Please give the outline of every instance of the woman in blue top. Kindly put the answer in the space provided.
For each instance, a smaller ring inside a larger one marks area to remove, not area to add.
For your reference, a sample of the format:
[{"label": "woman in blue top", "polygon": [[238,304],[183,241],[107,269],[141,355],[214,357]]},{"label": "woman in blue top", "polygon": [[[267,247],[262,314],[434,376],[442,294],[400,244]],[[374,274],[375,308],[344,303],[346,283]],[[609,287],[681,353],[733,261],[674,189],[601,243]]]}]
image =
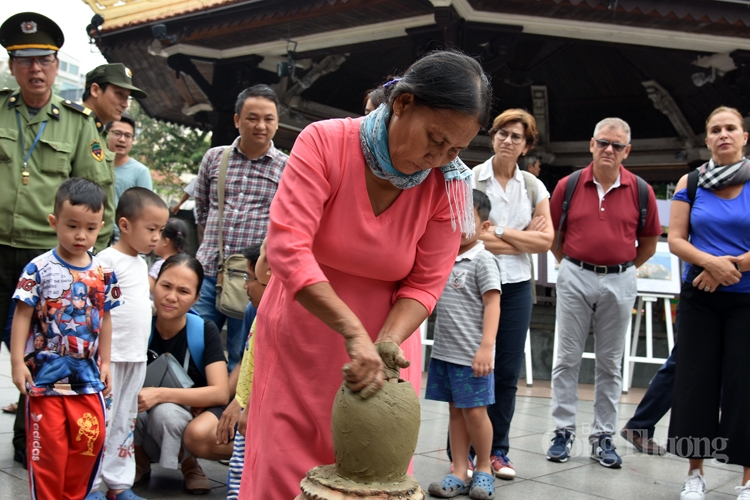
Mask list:
[{"label": "woman in blue top", "polygon": [[719,107],[710,114],[706,123],[706,144],[712,155],[711,160],[699,168],[697,191],[691,205],[687,190],[687,174],[681,178],[672,202],[669,235],[670,250],[687,264],[680,296],[679,344],[676,360],[676,376],[668,440],[669,452],[689,459],[689,473],[681,493],[681,500],[699,500],[705,497],[706,484],[703,475],[703,462],[706,457],[744,466],[743,486],[738,487],[738,500],[750,500],[750,363],[747,358],[750,347],[750,227],[750,163],[743,154],[748,137],[742,116],[733,108]]}]

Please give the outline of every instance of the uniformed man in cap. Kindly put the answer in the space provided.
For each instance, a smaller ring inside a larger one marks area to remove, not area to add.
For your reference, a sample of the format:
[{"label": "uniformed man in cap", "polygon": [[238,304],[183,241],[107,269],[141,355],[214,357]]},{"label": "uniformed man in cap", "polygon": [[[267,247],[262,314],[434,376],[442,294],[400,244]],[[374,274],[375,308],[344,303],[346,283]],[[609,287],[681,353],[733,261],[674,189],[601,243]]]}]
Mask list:
[{"label": "uniformed man in cap", "polygon": [[[54,21],[37,13],[28,12],[11,16],[0,27],[0,44],[8,51],[10,70],[20,88],[0,90],[0,129],[5,131],[0,141],[0,159],[3,175],[0,184],[0,310],[0,324],[5,325],[12,296],[24,266],[34,258],[58,244],[55,232],[49,225],[48,216],[53,213],[54,198],[59,184],[71,177],[83,177],[95,181],[106,190],[108,198],[105,208],[105,224],[97,241],[97,249],[103,249],[110,240],[114,216],[114,173],[105,160],[105,147],[97,131],[90,110],[53,94],[52,89],[59,67],[58,52],[64,41],[64,34]],[[22,419],[14,437],[15,457],[25,464],[25,438]],[[17,414],[23,416],[22,405]]]},{"label": "uniformed man in cap", "polygon": [[146,98],[147,94],[132,84],[132,72],[123,63],[112,63],[98,66],[86,75],[85,89],[83,96],[83,104],[94,112],[97,127],[100,133],[104,133],[104,126],[109,122],[118,121],[128,107],[128,98],[132,96],[138,98]]}]

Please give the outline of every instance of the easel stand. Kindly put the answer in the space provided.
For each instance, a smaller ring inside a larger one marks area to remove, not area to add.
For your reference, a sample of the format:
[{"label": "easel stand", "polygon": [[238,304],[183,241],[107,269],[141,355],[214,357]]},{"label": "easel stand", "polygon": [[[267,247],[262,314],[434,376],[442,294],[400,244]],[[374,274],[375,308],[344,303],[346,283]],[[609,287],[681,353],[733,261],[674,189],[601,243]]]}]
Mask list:
[{"label": "easel stand", "polygon": [[[644,363],[662,365],[667,358],[655,358],[653,352],[653,316],[652,305],[659,300],[663,300],[666,320],[666,327],[668,346],[670,354],[674,346],[674,340],[673,321],[670,300],[674,295],[660,294],[639,294],[637,299],[635,324],[632,333],[632,342],[630,336],[626,337],[625,352],[623,366],[623,392],[626,393],[632,385],[633,372],[635,363]],[[646,356],[636,356],[638,345],[641,322],[644,314],[645,305],[646,333]]]}]

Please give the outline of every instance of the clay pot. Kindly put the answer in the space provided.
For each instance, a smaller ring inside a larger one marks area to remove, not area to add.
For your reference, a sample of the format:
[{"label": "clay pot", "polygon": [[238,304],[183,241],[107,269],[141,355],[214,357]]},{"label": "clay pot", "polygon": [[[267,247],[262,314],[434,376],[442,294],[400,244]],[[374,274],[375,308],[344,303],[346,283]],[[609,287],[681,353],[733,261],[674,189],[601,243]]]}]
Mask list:
[{"label": "clay pot", "polygon": [[418,398],[411,384],[402,380],[392,379],[384,383],[381,390],[368,399],[363,399],[342,384],[338,391],[334,401],[332,416],[332,433],[336,464],[336,472],[344,478],[360,483],[397,483],[405,480],[409,464],[417,445],[420,422],[420,406]]}]

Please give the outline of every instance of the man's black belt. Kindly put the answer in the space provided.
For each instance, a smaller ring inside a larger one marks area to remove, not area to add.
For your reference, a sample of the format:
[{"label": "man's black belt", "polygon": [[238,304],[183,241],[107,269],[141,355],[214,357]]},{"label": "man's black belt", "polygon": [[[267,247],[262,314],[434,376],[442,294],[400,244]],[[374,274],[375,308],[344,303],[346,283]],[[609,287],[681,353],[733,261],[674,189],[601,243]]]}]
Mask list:
[{"label": "man's black belt", "polygon": [[579,267],[586,270],[594,272],[601,275],[612,274],[619,274],[635,264],[633,261],[626,262],[615,265],[597,265],[581,261],[577,259],[565,255],[564,258]]}]

